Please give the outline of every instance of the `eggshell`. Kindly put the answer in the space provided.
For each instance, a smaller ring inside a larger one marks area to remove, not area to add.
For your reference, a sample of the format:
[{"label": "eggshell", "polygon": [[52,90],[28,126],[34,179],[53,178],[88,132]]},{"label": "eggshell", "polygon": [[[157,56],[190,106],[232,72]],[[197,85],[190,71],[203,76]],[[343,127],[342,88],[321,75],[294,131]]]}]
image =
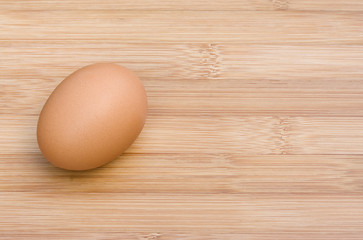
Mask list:
[{"label": "eggshell", "polygon": [[125,151],[135,140],[144,126],[147,112],[147,97],[143,86],[136,75],[125,67],[110,63],[98,63],[81,68],[64,79],[55,89],[46,102],[40,114],[37,129],[37,137],[39,148],[47,160],[58,167],[70,170],[86,170],[98,167],[112,161]]}]

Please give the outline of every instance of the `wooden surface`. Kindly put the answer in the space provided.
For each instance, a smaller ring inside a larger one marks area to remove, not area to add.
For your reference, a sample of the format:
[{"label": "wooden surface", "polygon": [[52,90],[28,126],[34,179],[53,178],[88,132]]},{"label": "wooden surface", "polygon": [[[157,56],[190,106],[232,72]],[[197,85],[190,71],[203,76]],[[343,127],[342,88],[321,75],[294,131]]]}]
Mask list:
[{"label": "wooden surface", "polygon": [[[183,239],[201,240],[232,239],[363,239],[363,0],[336,1],[332,0],[196,0],[192,1],[176,0],[154,1],[74,0],[54,1],[44,0],[20,1],[0,0],[0,235],[0,239],[129,239],[160,240]],[[148,92],[150,111],[144,130],[133,146],[120,158],[104,167],[88,172],[69,172],[52,167],[41,155],[37,146],[35,133],[38,114],[50,93],[63,78],[80,67],[95,62],[116,62],[132,69],[139,75]]]}]

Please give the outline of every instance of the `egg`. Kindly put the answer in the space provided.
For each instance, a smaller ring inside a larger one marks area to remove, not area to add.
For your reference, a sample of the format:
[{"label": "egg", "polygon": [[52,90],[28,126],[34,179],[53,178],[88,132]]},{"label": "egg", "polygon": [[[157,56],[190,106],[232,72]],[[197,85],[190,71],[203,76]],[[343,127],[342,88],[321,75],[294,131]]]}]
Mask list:
[{"label": "egg", "polygon": [[111,63],[98,63],[83,67],[65,78],[55,89],[47,100],[39,116],[37,128],[37,139],[40,150],[46,159],[57,167],[70,170],[87,170],[99,167],[115,159],[125,151],[135,140],[143,128],[147,113],[147,99],[145,89],[136,75],[125,67]]}]

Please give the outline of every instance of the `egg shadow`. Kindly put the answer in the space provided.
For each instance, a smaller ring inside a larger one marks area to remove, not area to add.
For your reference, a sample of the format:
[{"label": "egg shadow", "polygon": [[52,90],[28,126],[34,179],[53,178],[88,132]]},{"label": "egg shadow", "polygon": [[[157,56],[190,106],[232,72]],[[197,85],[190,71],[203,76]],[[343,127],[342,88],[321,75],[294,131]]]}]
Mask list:
[{"label": "egg shadow", "polygon": [[[125,153],[117,158],[110,162],[97,168],[88,170],[76,171],[68,170],[57,167],[53,165],[41,154],[39,154],[41,162],[41,170],[46,182],[52,183],[52,191],[56,190],[60,192],[106,192],[108,188],[107,186],[107,182],[114,182],[115,178],[124,172],[125,168],[123,168],[124,164],[123,163],[128,159]],[[122,184],[120,186],[122,189]]]}]

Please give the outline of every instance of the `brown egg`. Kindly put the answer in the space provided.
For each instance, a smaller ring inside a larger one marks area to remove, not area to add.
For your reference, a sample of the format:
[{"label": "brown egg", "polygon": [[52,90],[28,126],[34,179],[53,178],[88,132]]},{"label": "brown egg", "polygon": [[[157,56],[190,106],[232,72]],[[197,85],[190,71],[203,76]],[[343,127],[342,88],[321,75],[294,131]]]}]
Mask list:
[{"label": "brown egg", "polygon": [[70,170],[86,170],[98,167],[112,161],[125,151],[135,140],[143,128],[147,112],[147,100],[144,88],[136,75],[125,67],[109,63],[100,63],[84,67],[71,74],[60,83],[49,97],[40,114],[37,129],[37,137],[39,148],[47,160],[58,167]]}]

